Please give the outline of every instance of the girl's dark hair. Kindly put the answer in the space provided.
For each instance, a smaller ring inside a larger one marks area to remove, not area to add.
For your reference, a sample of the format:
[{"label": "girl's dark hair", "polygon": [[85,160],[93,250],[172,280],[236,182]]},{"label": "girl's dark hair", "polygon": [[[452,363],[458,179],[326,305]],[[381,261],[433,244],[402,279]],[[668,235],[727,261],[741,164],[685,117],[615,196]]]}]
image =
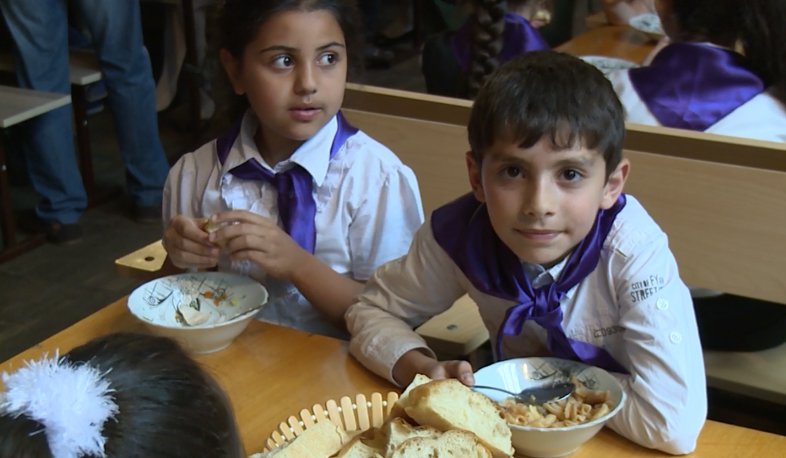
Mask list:
[{"label": "girl's dark hair", "polygon": [[670,0],[671,9],[677,24],[678,32],[676,39],[687,41],[706,41],[733,48],[739,43],[753,70],[764,80],[766,85],[773,87],[773,95],[782,102],[786,104],[786,24],[786,1],[782,0]]},{"label": "girl's dark hair", "polygon": [[510,141],[524,148],[530,148],[542,139],[548,139],[555,149],[565,149],[578,145],[598,152],[604,157],[607,177],[617,168],[622,156],[622,148],[625,132],[623,108],[611,84],[598,69],[576,57],[553,51],[532,51],[514,58],[494,72],[479,92],[473,104],[468,125],[468,139],[476,163],[481,166],[484,153],[497,140]]},{"label": "girl's dark hair", "polygon": [[[245,47],[254,40],[260,28],[272,16],[280,12],[296,10],[310,11],[327,10],[334,16],[344,35],[348,59],[348,71],[350,76],[358,76],[363,70],[363,32],[360,14],[355,1],[348,0],[225,0],[217,21],[218,49],[225,49],[237,59],[242,59]],[[231,122],[244,113],[250,107],[247,98],[236,94],[232,91],[227,76],[223,75],[224,85],[229,89],[227,111]]]},{"label": "girl's dark hair", "polygon": [[[108,458],[128,458],[144,456],[150,458],[192,458],[196,457],[219,458],[240,458],[245,456],[229,401],[217,383],[171,339],[137,334],[120,333],[96,339],[69,352],[64,358],[74,363],[85,363],[104,372],[119,412],[116,417],[105,422],[102,433],[106,439],[105,450]],[[23,415],[15,417],[0,414],[0,458],[52,458],[42,424]]]},{"label": "girl's dark hair", "polygon": [[511,7],[526,3],[530,0],[510,0],[506,2],[502,0],[474,0],[476,21],[474,27],[473,60],[470,66],[468,78],[468,93],[470,98],[474,98],[489,75],[499,67],[498,57],[504,44],[503,35],[505,24],[504,16],[506,12],[506,4]]}]

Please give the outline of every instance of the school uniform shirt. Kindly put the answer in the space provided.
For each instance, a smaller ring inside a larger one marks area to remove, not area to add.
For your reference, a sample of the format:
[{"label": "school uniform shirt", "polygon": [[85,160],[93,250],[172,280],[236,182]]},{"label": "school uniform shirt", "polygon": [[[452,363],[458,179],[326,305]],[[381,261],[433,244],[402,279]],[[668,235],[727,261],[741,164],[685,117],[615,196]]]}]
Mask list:
[{"label": "school uniform shirt", "polygon": [[[759,94],[710,126],[705,132],[716,134],[779,142],[786,142],[786,107],[768,92]],[[630,80],[628,70],[619,70],[611,72],[608,76],[626,112],[626,118],[627,122],[657,126],[662,126],[660,122],[651,112],[639,95]]]},{"label": "school uniform shirt", "polygon": [[[690,295],[680,278],[675,260],[669,249],[666,236],[633,196],[627,196],[627,203],[617,216],[605,241],[596,269],[563,297],[561,303],[564,333],[570,338],[603,348],[631,374],[613,373],[628,395],[625,405],[608,424],[613,430],[641,445],[675,454],[688,453],[694,449],[697,437],[706,417],[707,405],[703,358]],[[392,370],[399,358],[408,351],[418,349],[434,357],[423,339],[412,330],[431,317],[449,309],[454,301],[466,293],[475,301],[493,343],[508,310],[519,304],[479,292],[436,241],[429,221],[418,231],[407,255],[381,267],[374,273],[358,303],[350,307],[345,317],[351,334],[350,351],[364,365],[379,375],[393,381]],[[546,346],[547,332],[533,321],[527,321],[520,336],[503,339],[503,358],[550,355]],[[558,278],[567,261],[563,261],[550,268],[524,263],[522,267],[535,288],[546,285]]]},{"label": "school uniform shirt", "polygon": [[[271,219],[281,225],[278,209],[276,188],[272,183],[239,179],[228,171],[251,159],[255,159],[264,167],[275,172],[287,171],[294,162],[306,169],[313,178],[313,195],[316,205],[315,225],[316,233],[315,256],[338,273],[359,281],[365,281],[379,265],[405,254],[413,236],[424,219],[418,185],[414,173],[387,148],[360,131],[348,138],[331,160],[328,155],[339,124],[335,117],[293,153],[291,157],[270,168],[262,158],[254,142],[254,136],[259,126],[258,118],[250,110],[242,121],[239,135],[222,165],[218,160],[215,140],[182,157],[170,171],[164,191],[163,214],[165,226],[176,215],[200,218],[231,210],[246,210]],[[259,312],[258,319],[329,336],[348,338],[346,332],[324,318],[299,292],[290,282],[269,276],[258,266],[249,262],[232,264],[227,254],[221,253],[218,266],[220,271],[233,272],[254,278],[266,287],[270,295],[269,304]]]}]

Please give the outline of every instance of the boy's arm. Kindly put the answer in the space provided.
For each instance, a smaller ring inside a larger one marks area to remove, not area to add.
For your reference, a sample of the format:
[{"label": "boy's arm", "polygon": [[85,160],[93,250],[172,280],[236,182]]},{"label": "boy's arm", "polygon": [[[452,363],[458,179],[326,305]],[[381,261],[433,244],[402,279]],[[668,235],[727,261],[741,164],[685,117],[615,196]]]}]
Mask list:
[{"label": "boy's arm", "polygon": [[610,23],[618,25],[628,24],[629,20],[633,17],[647,13],[654,13],[655,9],[653,0],[601,0],[602,6]]},{"label": "boy's arm", "polygon": [[693,451],[699,433],[706,418],[707,409],[706,386],[703,359],[691,297],[687,288],[679,277],[676,262],[668,247],[666,235],[661,233],[658,238],[640,243],[628,256],[618,255],[612,269],[620,310],[620,324],[625,330],[623,334],[625,360],[619,361],[631,371],[630,375],[614,374],[623,385],[628,398],[620,412],[609,421],[609,426],[618,433],[644,446],[673,454],[684,454]]},{"label": "boy's arm", "polygon": [[[413,328],[451,307],[454,302],[466,292],[457,277],[456,268],[451,259],[434,240],[430,224],[426,222],[416,234],[409,252],[403,257],[385,264],[374,272],[358,302],[350,307],[345,317],[348,329],[352,335],[350,351],[364,366],[392,382],[405,385],[410,381],[393,377],[393,368],[401,357],[412,350],[418,350],[426,356],[434,358],[434,354],[427,346],[423,338],[414,332]],[[412,371],[404,370],[408,374]]]}]

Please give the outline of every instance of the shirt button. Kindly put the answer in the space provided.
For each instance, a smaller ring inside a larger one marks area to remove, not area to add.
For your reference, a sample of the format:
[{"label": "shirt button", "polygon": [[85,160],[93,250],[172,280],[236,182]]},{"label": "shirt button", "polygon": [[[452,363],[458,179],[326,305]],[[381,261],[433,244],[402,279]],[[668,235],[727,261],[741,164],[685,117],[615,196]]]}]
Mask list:
[{"label": "shirt button", "polygon": [[668,301],[664,299],[659,299],[656,303],[656,307],[661,310],[665,310],[668,309],[669,305]]},{"label": "shirt button", "polygon": [[673,343],[677,344],[681,342],[682,341],[682,337],[680,333],[676,331],[673,331],[670,335],[670,339]]}]

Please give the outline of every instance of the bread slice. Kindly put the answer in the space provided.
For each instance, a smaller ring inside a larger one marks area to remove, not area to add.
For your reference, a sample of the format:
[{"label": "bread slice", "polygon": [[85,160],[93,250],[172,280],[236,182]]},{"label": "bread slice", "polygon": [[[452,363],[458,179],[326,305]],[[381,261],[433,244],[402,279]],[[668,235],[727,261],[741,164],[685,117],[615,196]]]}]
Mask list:
[{"label": "bread slice", "polygon": [[456,379],[447,379],[428,382],[413,388],[408,394],[405,409],[406,414],[420,425],[428,425],[443,431],[458,429],[473,432],[495,458],[510,457],[513,453],[511,442],[511,432],[497,406],[486,396],[471,390]]},{"label": "bread slice", "polygon": [[389,418],[406,417],[405,409],[409,402],[409,393],[415,388],[426,383],[431,382],[430,378],[422,374],[416,374],[412,382],[410,383],[391,409]]},{"label": "bread slice", "polygon": [[364,442],[362,436],[356,436],[340,450],[336,458],[382,458],[383,449],[376,448]]},{"label": "bread slice", "polygon": [[266,453],[258,455],[256,458],[327,458],[335,455],[346,441],[346,434],[343,428],[337,426],[328,420],[323,420],[306,429],[301,435],[278,448]]},{"label": "bread slice", "polygon": [[414,427],[399,417],[385,423],[381,429],[386,438],[385,451],[385,458],[390,458],[394,451],[405,441],[415,437],[426,437],[435,438],[441,434],[440,430],[427,426]]},{"label": "bread slice", "polygon": [[470,432],[458,430],[451,430],[434,437],[417,437],[406,440],[396,449],[390,458],[432,458],[436,457],[475,458],[492,458],[491,453],[484,447],[476,436]]}]

